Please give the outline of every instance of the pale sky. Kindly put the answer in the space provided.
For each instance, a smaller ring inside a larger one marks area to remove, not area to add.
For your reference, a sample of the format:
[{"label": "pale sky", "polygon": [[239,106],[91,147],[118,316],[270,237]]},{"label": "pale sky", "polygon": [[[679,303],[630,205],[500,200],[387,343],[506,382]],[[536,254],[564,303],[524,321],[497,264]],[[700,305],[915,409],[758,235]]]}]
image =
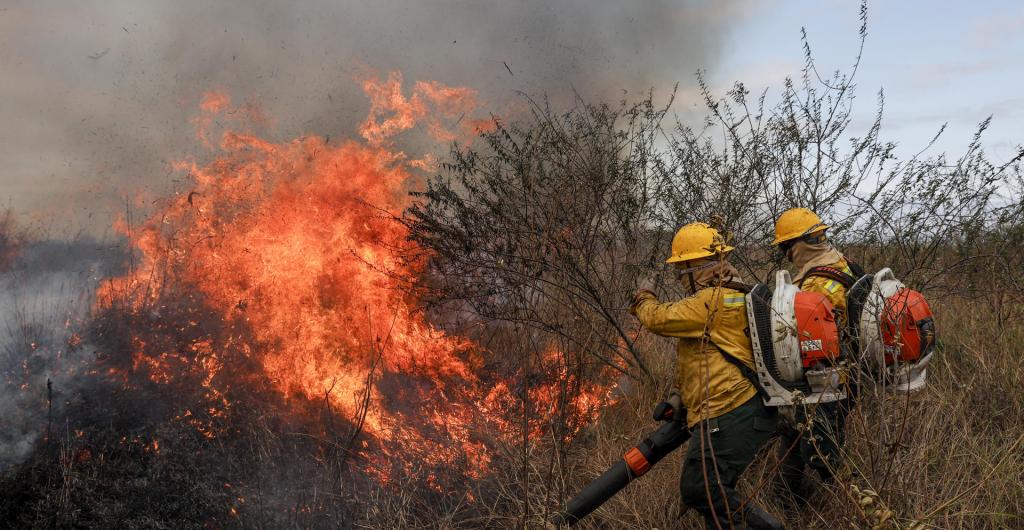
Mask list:
[{"label": "pale sky", "polygon": [[[886,109],[883,130],[885,138],[899,142],[901,154],[917,153],[947,121],[947,131],[931,152],[962,153],[979,123],[991,114],[994,119],[984,142],[995,160],[1011,159],[1024,141],[1024,2],[983,0],[970,2],[948,1],[905,0],[901,1],[874,1],[869,6],[869,34],[857,78],[858,111],[865,114],[860,127],[866,127],[873,113],[877,90],[885,89]],[[780,2],[759,2],[750,16],[728,36],[721,62],[713,69],[716,81],[743,79],[752,87],[756,79],[764,86],[779,87],[786,74],[797,74],[802,62],[799,28],[805,27],[820,70],[827,73],[837,69],[847,70],[857,51],[859,1],[821,1],[801,0]]]},{"label": "pale sky", "polygon": [[[153,198],[175,187],[169,162],[203,154],[195,143],[190,122],[203,91],[225,90],[236,101],[259,102],[273,122],[269,135],[281,141],[303,134],[351,136],[368,107],[354,79],[363,70],[402,71],[408,83],[423,78],[477,89],[489,109],[504,109],[517,92],[547,93],[562,101],[575,90],[586,98],[617,99],[651,86],[661,96],[679,81],[681,113],[693,105],[694,71],[702,67],[717,88],[741,79],[753,90],[770,87],[769,103],[787,74],[798,75],[802,60],[799,27],[806,27],[820,70],[847,69],[856,53],[859,1],[708,0],[623,2],[619,0],[505,0],[488,2],[465,0],[316,0],[289,2],[250,0],[138,2],[133,0],[3,0],[0,7],[0,185],[5,203],[54,225],[102,232],[122,206],[124,197],[142,192]],[[857,129],[867,127],[879,87],[885,89],[887,106],[883,137],[898,142],[904,155],[921,149],[945,121],[949,131],[932,152],[961,153],[979,121],[991,114],[996,118],[984,142],[996,160],[1012,158],[1024,138],[1021,122],[1024,99],[1024,3],[1008,1],[946,2],[916,0],[871,3],[869,36],[858,78]]]}]

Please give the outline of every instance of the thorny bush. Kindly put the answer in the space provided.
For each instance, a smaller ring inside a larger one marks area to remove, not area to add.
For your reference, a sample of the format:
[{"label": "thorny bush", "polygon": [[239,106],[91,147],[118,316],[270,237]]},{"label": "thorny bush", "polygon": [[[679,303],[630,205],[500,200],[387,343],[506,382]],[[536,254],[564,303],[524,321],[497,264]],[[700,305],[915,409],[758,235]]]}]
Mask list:
[{"label": "thorny bush", "polygon": [[[782,261],[769,245],[776,216],[797,205],[817,210],[831,226],[832,242],[871,271],[890,266],[907,284],[924,291],[934,302],[944,338],[929,388],[918,395],[896,397],[869,390],[851,419],[846,470],[836,487],[823,486],[823,501],[788,517],[799,526],[906,528],[998,528],[1024,507],[1024,492],[1004,475],[1019,477],[1022,469],[1013,456],[1023,440],[992,431],[990,415],[964,434],[954,418],[978,420],[963,404],[986,394],[961,378],[977,368],[994,379],[992,390],[1014,388],[1019,366],[996,372],[1012,355],[997,345],[1024,330],[1018,320],[1024,294],[1017,276],[1024,265],[1017,250],[1024,232],[1021,162],[1024,150],[1008,162],[994,163],[985,154],[982,140],[992,118],[983,120],[962,156],[928,155],[935,139],[909,160],[898,157],[895,144],[882,138],[884,94],[879,90],[873,120],[866,130],[854,132],[854,78],[861,60],[859,51],[849,71],[822,77],[804,37],[805,62],[799,76],[786,80],[778,103],[769,106],[767,90],[755,97],[739,82],[719,98],[699,73],[696,78],[708,115],[697,128],[672,113],[672,98],[660,107],[651,94],[637,103],[614,106],[582,102],[562,112],[528,98],[532,114],[524,121],[502,123],[471,146],[458,146],[406,215],[414,239],[431,253],[432,278],[440,283],[438,303],[469,320],[482,321],[495,328],[512,324],[531,330],[539,340],[562,340],[584,359],[575,366],[587,378],[595,365],[619,372],[621,405],[590,431],[590,439],[569,448],[554,447],[562,464],[509,478],[519,481],[518,522],[552,509],[596,475],[653,424],[643,422],[646,410],[673,381],[668,342],[643,334],[625,308],[639,283],[652,280],[671,298],[680,291],[661,261],[675,229],[690,221],[711,221],[738,247],[732,260],[751,281],[766,281]],[[624,493],[593,517],[615,527],[674,526],[679,509],[672,471],[644,480],[664,486],[630,486],[665,498],[666,505],[649,505],[649,495]],[[1019,430],[1024,421],[1024,404],[1015,399],[998,412],[999,424]],[[945,450],[967,445],[975,451],[960,469],[947,465]],[[770,455],[752,470],[751,484],[766,485],[776,463]],[[968,307],[979,307],[978,318],[970,327],[952,316]],[[771,505],[776,498],[760,487],[748,493]],[[862,10],[861,51],[866,34],[866,7]]]},{"label": "thorny bush", "polygon": [[[648,414],[675,374],[670,342],[642,332],[625,308],[638,283],[651,282],[669,298],[680,294],[661,261],[675,228],[694,220],[712,221],[732,239],[735,261],[748,278],[763,280],[780,263],[768,245],[775,216],[791,206],[809,206],[825,216],[836,244],[870,270],[886,266],[936,301],[942,344],[926,390],[909,398],[867,392],[851,420],[845,468],[835,486],[816,485],[821,496],[802,510],[787,509],[768,485],[778,462],[770,451],[752,467],[739,489],[781,515],[795,528],[1003,528],[1019,526],[1024,508],[1024,466],[1019,459],[1024,403],[1016,389],[1023,383],[1016,346],[1023,337],[1019,244],[1024,243],[1021,154],[1006,163],[992,162],[982,150],[986,119],[961,156],[919,154],[903,160],[882,136],[883,94],[878,92],[875,118],[865,131],[853,131],[854,81],[860,54],[849,71],[822,77],[807,45],[801,74],[785,82],[777,103],[770,105],[767,91],[753,97],[741,82],[719,97],[699,74],[696,80],[708,115],[697,127],[673,112],[673,97],[662,105],[652,96],[616,105],[577,101],[568,109],[555,109],[545,100],[526,99],[531,113],[515,121],[501,122],[471,145],[457,145],[402,220],[431,261],[427,281],[436,295],[434,316],[455,328],[481,329],[496,372],[516,374],[521,410],[505,411],[519,426],[520,440],[479,432],[496,450],[488,475],[472,481],[447,481],[443,493],[428,485],[429,476],[408,476],[397,489],[360,480],[348,449],[359,426],[336,418],[324,402],[306,401],[307,415],[286,415],[278,394],[260,384],[231,386],[223,396],[210,394],[199,376],[186,372],[177,385],[157,385],[127,352],[138,349],[127,330],[142,327],[159,332],[146,351],[158,357],[164,349],[195,354],[168,362],[194,363],[205,358],[194,343],[222,344],[217,355],[248,374],[246,353],[227,346],[233,331],[183,289],[162,294],[155,307],[98,312],[75,353],[90,345],[106,352],[87,366],[109,374],[86,392],[64,395],[62,417],[79,419],[79,426],[57,420],[26,461],[0,477],[0,520],[22,526],[216,527],[534,527],[653,427]],[[697,528],[693,513],[679,518],[678,452],[608,503],[582,526],[604,528]],[[562,435],[577,427],[574,408],[561,406],[541,440],[528,436],[541,413],[528,390],[531,379],[550,377],[542,355],[552,347],[560,353],[561,404],[570,403],[585,382],[614,378],[618,402],[576,440]],[[10,217],[0,217],[0,235],[11,233]],[[0,238],[0,257],[15,244]]]}]

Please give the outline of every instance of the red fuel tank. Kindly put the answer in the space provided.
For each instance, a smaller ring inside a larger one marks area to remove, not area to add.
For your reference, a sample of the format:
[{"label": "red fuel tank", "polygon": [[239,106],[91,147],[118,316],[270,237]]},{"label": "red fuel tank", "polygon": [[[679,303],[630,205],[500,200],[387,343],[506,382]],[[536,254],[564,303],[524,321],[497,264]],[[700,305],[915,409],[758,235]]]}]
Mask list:
[{"label": "red fuel tank", "polygon": [[885,303],[885,310],[880,323],[883,344],[885,345],[885,364],[893,364],[897,359],[901,362],[914,362],[928,354],[934,346],[936,338],[933,314],[926,300],[920,292],[904,287],[888,298]]},{"label": "red fuel tank", "polygon": [[797,330],[800,347],[802,365],[805,369],[814,367],[819,362],[838,360],[840,354],[840,340],[833,310],[833,306],[825,296],[819,293],[801,291],[796,293],[794,303]]}]

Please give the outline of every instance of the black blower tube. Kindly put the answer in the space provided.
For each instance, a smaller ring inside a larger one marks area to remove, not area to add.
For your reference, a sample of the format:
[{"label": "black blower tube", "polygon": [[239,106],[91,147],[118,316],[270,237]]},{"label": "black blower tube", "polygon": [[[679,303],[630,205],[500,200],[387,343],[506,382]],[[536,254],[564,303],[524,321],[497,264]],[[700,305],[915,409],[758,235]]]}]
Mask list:
[{"label": "black blower tube", "polygon": [[565,510],[554,514],[551,519],[552,524],[572,526],[588,515],[624,488],[633,480],[641,476],[666,456],[679,447],[690,438],[690,433],[682,422],[671,421],[673,410],[663,402],[655,409],[655,418],[663,420],[669,418],[668,422],[649,435],[640,443],[626,452],[623,458],[590,483],[566,505]]}]

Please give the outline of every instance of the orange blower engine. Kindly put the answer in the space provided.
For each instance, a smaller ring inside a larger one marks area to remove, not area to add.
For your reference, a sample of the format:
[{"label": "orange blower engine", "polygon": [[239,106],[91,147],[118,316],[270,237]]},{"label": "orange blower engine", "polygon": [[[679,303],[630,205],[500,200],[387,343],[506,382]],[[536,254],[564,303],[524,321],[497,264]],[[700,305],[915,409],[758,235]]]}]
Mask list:
[{"label": "orange blower engine", "polygon": [[856,282],[848,294],[849,331],[856,343],[862,364],[874,375],[878,377],[887,390],[895,392],[911,392],[924,387],[926,383],[927,367],[934,352],[936,341],[936,332],[933,314],[928,303],[920,292],[910,289],[897,279],[890,269],[885,268],[873,275],[866,275]]},{"label": "orange blower engine", "polygon": [[758,385],[766,406],[787,406],[802,403],[810,404],[839,401],[847,397],[848,368],[841,357],[840,339],[833,306],[826,297],[818,293],[802,291],[793,284],[788,271],[777,271],[774,292],[764,284],[755,285],[747,295],[747,310]]}]

